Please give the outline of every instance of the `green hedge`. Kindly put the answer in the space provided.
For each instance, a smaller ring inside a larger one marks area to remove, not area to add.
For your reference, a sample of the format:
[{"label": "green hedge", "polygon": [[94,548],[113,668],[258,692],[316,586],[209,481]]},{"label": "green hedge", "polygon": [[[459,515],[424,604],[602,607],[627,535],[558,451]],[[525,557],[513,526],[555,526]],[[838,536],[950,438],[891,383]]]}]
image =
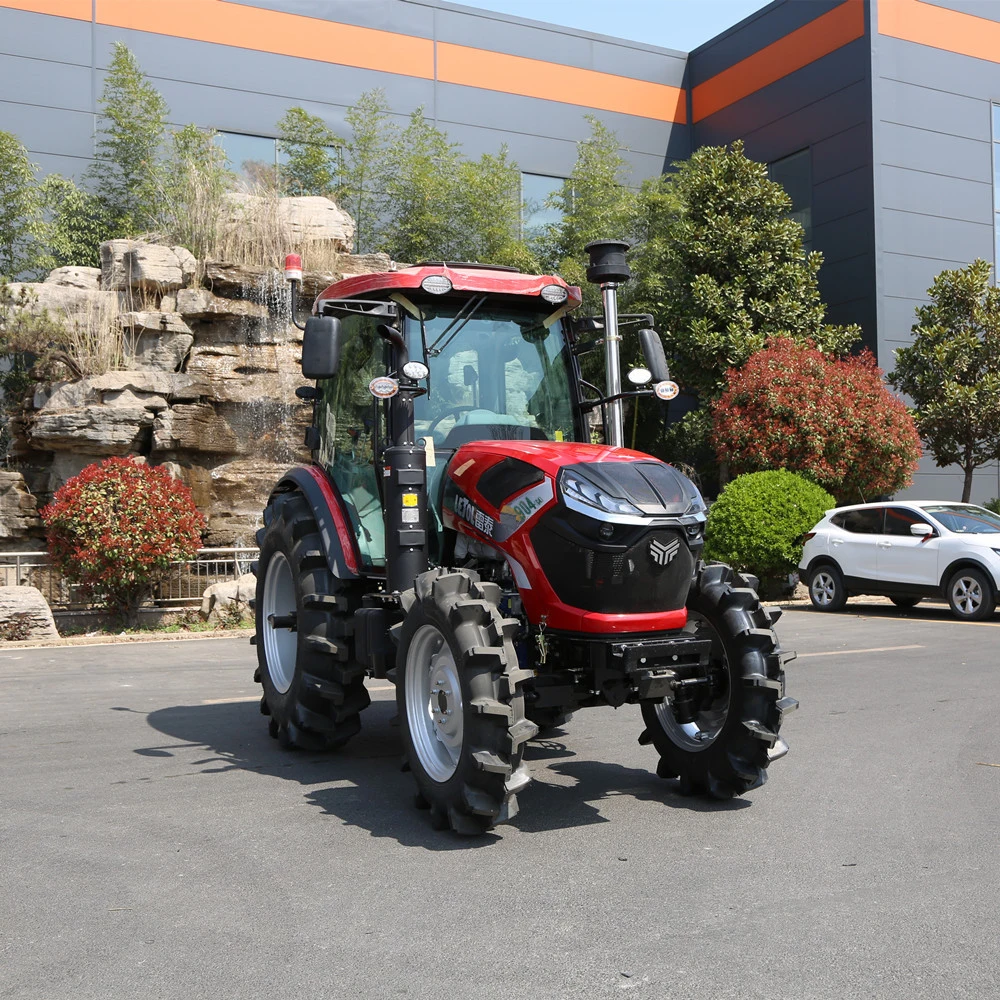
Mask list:
[{"label": "green hedge", "polygon": [[752,473],[740,476],[728,484],[711,508],[707,524],[705,558],[727,563],[737,569],[751,572],[763,579],[784,576],[796,568],[802,552],[801,536],[818,522],[827,510],[837,505],[834,498],[822,488],[794,473],[782,470]]}]

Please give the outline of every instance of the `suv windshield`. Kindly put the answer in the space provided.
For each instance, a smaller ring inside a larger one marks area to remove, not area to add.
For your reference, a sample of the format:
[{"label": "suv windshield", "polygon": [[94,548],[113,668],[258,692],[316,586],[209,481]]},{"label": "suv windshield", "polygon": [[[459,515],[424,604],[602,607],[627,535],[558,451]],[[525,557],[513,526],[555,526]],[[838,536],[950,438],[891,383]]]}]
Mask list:
[{"label": "suv windshield", "polygon": [[922,509],[930,514],[941,524],[952,532],[961,533],[993,533],[1000,532],[1000,517],[984,508],[973,505],[943,505],[939,506],[926,506]]},{"label": "suv windshield", "polygon": [[418,439],[430,437],[437,448],[452,449],[470,440],[575,440],[574,410],[572,404],[570,359],[561,319],[544,326],[549,312],[519,310],[481,300],[468,300],[464,303],[444,302],[422,305],[424,313],[423,333],[416,319],[407,318],[410,357],[421,357],[421,335],[426,345],[430,369],[429,392],[415,400],[415,434]]}]

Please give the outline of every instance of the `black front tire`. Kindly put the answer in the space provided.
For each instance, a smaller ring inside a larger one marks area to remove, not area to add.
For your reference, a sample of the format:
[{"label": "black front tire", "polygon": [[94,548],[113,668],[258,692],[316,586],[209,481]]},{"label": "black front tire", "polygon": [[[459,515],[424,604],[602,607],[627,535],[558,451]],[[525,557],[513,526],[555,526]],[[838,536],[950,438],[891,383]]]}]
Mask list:
[{"label": "black front tire", "polygon": [[846,604],[848,595],[843,577],[838,567],[830,563],[824,563],[815,567],[810,573],[808,586],[810,601],[816,610],[827,612],[834,612],[842,610]]},{"label": "black front tire", "polygon": [[947,586],[947,598],[953,615],[960,620],[969,621],[982,621],[992,616],[997,605],[992,582],[983,571],[972,567],[967,567],[955,572]]},{"label": "black front tire", "polygon": [[639,742],[652,742],[661,756],[657,772],[662,778],[680,778],[680,789],[684,794],[704,793],[725,800],[758,787],[766,781],[768,764],[788,751],[778,735],[783,713],[798,706],[794,699],[784,697],[782,659],[770,618],[753,589],[734,586],[733,570],[723,565],[702,566],[688,600],[689,622],[686,631],[711,639],[710,672],[712,683],[698,690],[693,712],[680,716],[676,701],[644,702],[640,707],[647,728]]},{"label": "black front tire", "polygon": [[259,666],[255,678],[263,685],[262,713],[270,716],[269,733],[285,747],[315,751],[328,750],[341,746],[360,731],[360,714],[371,702],[364,684],[365,669],[353,660],[353,610],[360,597],[351,593],[351,585],[339,582],[329,570],[314,515],[306,499],[297,492],[277,496],[265,512],[265,527],[257,534],[260,547],[255,604],[256,633],[255,638]]},{"label": "black front tire", "polygon": [[469,571],[440,569],[423,573],[416,579],[414,589],[401,595],[407,618],[395,630],[398,640],[396,687],[404,755],[418,787],[417,802],[430,809],[432,825],[466,835],[478,835],[517,814],[517,794],[530,780],[522,759],[523,743],[537,733],[537,727],[525,718],[523,684],[533,674],[520,668],[513,642],[519,626],[516,621],[503,618],[499,611],[500,590],[496,584],[480,582],[477,574]]}]

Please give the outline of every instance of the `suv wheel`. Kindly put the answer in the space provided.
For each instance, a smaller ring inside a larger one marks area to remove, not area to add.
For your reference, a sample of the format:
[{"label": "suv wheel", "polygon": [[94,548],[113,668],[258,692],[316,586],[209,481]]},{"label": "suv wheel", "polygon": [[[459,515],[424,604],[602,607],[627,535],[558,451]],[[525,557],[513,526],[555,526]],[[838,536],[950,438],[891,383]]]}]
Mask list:
[{"label": "suv wheel", "polygon": [[822,564],[812,571],[809,582],[809,597],[814,608],[820,611],[831,612],[840,610],[846,605],[847,594],[842,575],[837,567],[831,564]]},{"label": "suv wheel", "polygon": [[996,601],[991,583],[984,572],[976,568],[966,567],[956,572],[947,585],[947,597],[952,613],[961,620],[980,621],[990,617],[994,612]]}]

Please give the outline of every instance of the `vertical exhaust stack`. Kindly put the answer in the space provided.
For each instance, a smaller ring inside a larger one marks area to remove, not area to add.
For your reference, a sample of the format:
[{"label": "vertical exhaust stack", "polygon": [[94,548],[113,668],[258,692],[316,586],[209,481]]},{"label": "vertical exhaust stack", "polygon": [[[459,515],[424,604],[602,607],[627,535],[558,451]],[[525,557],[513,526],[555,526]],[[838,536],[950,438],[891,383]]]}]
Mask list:
[{"label": "vertical exhaust stack", "polygon": [[[630,243],[620,240],[599,240],[587,244],[585,248],[591,258],[586,274],[588,282],[601,285],[605,327],[606,393],[608,397],[617,396],[621,391],[621,374],[619,344],[621,339],[618,324],[617,288],[630,279],[631,273],[624,255],[630,247]],[[607,444],[616,447],[622,447],[624,442],[622,399],[618,398],[607,404],[605,417]]]}]

